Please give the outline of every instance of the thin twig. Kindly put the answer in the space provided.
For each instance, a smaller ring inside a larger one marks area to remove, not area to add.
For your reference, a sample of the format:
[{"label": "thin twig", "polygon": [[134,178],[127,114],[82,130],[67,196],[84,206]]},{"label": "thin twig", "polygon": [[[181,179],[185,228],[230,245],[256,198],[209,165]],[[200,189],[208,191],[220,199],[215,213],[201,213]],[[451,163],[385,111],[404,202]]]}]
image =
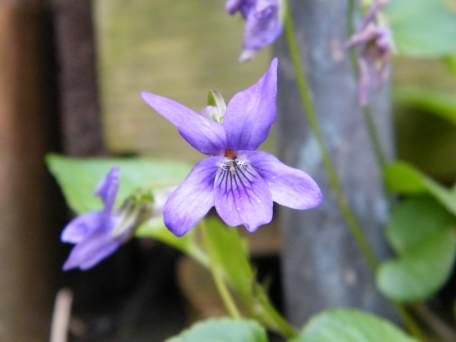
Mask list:
[{"label": "thin twig", "polygon": [[71,290],[65,288],[58,291],[55,301],[54,309],[52,318],[51,327],[51,331],[50,342],[66,342],[67,340],[68,330],[71,313],[71,310],[73,298],[73,294]]}]

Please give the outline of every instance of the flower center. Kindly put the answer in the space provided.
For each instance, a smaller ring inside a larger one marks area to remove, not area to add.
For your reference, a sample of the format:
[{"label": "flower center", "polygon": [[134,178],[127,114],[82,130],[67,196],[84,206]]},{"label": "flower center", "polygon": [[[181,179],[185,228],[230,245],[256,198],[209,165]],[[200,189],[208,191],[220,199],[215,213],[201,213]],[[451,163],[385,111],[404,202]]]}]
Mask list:
[{"label": "flower center", "polygon": [[233,150],[225,150],[225,158],[223,162],[219,165],[220,169],[217,173],[216,179],[215,181],[217,186],[221,187],[225,192],[230,191],[240,191],[241,187],[243,189],[249,188],[255,176],[247,160],[239,158]]},{"label": "flower center", "polygon": [[231,149],[225,149],[224,154],[225,157],[229,159],[234,160],[238,157],[237,156],[235,151]]}]

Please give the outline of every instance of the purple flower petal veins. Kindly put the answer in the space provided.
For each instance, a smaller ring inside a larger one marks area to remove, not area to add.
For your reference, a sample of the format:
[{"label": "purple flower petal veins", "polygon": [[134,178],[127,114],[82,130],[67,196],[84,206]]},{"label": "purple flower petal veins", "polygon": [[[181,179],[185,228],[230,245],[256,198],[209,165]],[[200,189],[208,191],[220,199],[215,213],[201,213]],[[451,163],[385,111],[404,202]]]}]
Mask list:
[{"label": "purple flower petal veins", "polygon": [[252,151],[244,152],[246,157],[268,185],[272,195],[272,200],[279,204],[290,208],[302,210],[315,208],[321,204],[322,200],[322,194],[317,184],[308,174],[301,170],[290,167],[284,164],[274,156],[268,153],[259,151],[251,152]]},{"label": "purple flower petal veins", "polygon": [[183,182],[170,196],[165,204],[163,215],[165,225],[177,236],[182,236],[189,230],[202,218],[203,218],[214,205],[214,196],[213,187],[214,179],[221,157],[210,157],[201,161],[195,165],[190,173]]},{"label": "purple flower petal veins", "polygon": [[228,0],[224,6],[228,14],[233,15],[239,11],[245,21],[245,27],[243,41],[243,51],[240,57],[241,62],[251,59],[256,55],[257,51],[273,43],[281,34],[283,27],[283,0]]},{"label": "purple flower petal veins", "polygon": [[215,201],[215,207],[217,212],[226,224],[230,226],[235,226],[244,225],[249,232],[253,232],[260,226],[271,222],[272,218],[273,204],[271,192],[265,180],[261,177],[253,166],[240,154],[239,154],[236,160],[225,160],[217,172],[214,183]]},{"label": "purple flower petal veins", "polygon": [[[196,164],[185,180],[169,197],[164,208],[164,221],[169,230],[179,237],[187,232],[214,207],[219,215],[228,226],[244,225],[248,231],[253,232],[260,226],[272,220],[274,202],[296,209],[309,209],[318,206],[322,200],[321,191],[313,179],[303,171],[286,166],[269,153],[255,151],[266,138],[276,117],[277,68],[278,60],[274,59],[264,76],[252,86],[235,94],[229,103],[223,116],[223,122],[211,121],[210,115],[198,114],[180,105],[175,106],[173,112],[169,105],[175,101],[149,93],[142,93],[147,103],[176,126],[180,132],[182,123],[187,122],[189,127],[186,131],[187,141],[203,140],[212,141],[212,149],[207,149],[208,144],[191,144],[209,157]],[[198,125],[194,131],[190,127],[201,119],[194,119],[197,114],[217,131],[202,137]],[[223,138],[214,142],[214,136]],[[236,6],[234,1],[229,5]]]}]

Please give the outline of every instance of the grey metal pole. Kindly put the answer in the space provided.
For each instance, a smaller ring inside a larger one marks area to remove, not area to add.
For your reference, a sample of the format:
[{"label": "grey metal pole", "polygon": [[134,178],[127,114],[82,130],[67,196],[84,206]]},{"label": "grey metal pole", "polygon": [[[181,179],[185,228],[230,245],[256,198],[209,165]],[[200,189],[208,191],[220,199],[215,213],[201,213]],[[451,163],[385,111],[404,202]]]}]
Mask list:
[{"label": "grey metal pole", "polygon": [[[388,316],[394,317],[393,309],[375,288],[373,274],[355,244],[343,221],[328,185],[317,143],[308,128],[297,91],[285,37],[276,45],[276,54],[280,57],[279,84],[279,139],[281,159],[289,164],[305,170],[318,180],[325,196],[324,205],[318,209],[304,212],[283,209],[280,214],[283,231],[283,267],[285,298],[288,314],[293,323],[299,326],[312,315],[326,308],[343,307],[356,307]],[[350,202],[361,222],[369,240],[379,257],[388,253],[383,230],[388,208],[382,188],[382,183],[361,111],[357,103],[356,86],[348,56],[342,56],[340,47],[346,39],[346,21],[347,1],[312,0],[302,1],[292,1],[292,10],[302,57],[324,136]],[[387,92],[382,90],[374,100],[375,119],[387,155],[391,156],[392,146],[392,131]]]}]

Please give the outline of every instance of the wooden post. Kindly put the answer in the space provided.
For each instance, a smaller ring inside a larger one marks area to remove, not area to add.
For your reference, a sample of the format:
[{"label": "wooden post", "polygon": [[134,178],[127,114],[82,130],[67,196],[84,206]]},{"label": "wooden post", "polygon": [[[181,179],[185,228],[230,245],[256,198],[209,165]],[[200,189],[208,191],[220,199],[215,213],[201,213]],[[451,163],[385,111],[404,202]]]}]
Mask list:
[{"label": "wooden post", "polygon": [[52,294],[53,278],[51,270],[52,257],[54,252],[53,229],[56,223],[56,211],[51,209],[50,190],[50,178],[44,166],[44,156],[54,143],[55,132],[52,127],[55,119],[52,103],[53,82],[49,79],[47,71],[51,60],[51,36],[48,23],[48,14],[39,1],[0,1],[0,204],[0,341],[44,341],[48,339],[49,321],[52,309]]},{"label": "wooden post", "polygon": [[[343,221],[327,183],[318,146],[308,127],[297,91],[292,66],[284,37],[277,45],[276,52],[280,59],[279,82],[279,139],[281,158],[286,162],[310,173],[321,186],[325,197],[324,204],[318,209],[304,212],[288,210],[281,210],[281,221],[283,229],[283,269],[285,294],[288,313],[293,323],[299,326],[312,315],[324,309],[334,307],[356,307],[389,316],[393,315],[392,308],[375,289],[374,276],[355,244]],[[369,240],[380,257],[387,253],[383,229],[388,210],[379,173],[368,136],[366,126],[356,100],[356,84],[353,78],[349,58],[341,58],[340,47],[346,39],[346,1],[297,0],[292,2],[292,9],[302,56],[324,136],[329,146],[331,154],[344,187]],[[392,150],[391,123],[387,96],[384,92],[375,99],[374,112],[381,137],[388,154]]]},{"label": "wooden post", "polygon": [[81,156],[96,155],[104,152],[104,148],[102,138],[101,119],[97,84],[95,39],[92,10],[93,1],[89,0],[70,1],[66,0],[55,0],[54,5],[57,48],[57,57],[60,68],[59,80],[61,99],[61,111],[63,138],[63,149],[66,154]]}]

